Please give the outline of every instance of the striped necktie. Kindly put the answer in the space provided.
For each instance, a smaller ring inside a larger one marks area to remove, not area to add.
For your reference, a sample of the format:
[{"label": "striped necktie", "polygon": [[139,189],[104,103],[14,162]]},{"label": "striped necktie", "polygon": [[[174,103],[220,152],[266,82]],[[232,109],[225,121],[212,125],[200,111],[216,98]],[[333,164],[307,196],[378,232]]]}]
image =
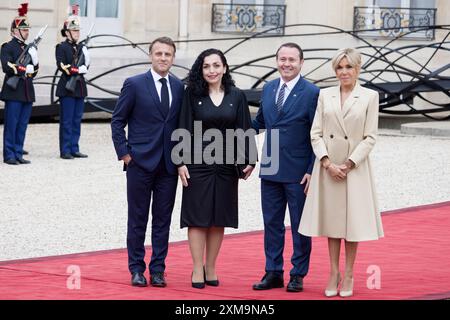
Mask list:
[{"label": "striped necktie", "polygon": [[286,83],[284,83],[279,92],[277,101],[276,105],[278,113],[279,111],[280,113],[283,107],[285,94],[285,90],[287,86]]}]

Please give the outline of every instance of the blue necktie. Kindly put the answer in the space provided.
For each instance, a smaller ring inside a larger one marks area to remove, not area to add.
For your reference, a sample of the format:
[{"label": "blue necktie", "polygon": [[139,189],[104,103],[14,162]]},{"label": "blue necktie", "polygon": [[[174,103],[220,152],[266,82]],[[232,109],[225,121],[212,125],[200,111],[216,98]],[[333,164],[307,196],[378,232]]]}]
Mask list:
[{"label": "blue necktie", "polygon": [[279,111],[280,113],[283,107],[285,94],[285,90],[287,86],[285,83],[284,83],[280,90],[277,101],[276,105],[278,113]]},{"label": "blue necktie", "polygon": [[161,92],[161,103],[166,117],[169,112],[170,104],[170,102],[169,93],[167,84],[167,80],[164,78],[162,78],[158,81],[160,81],[162,85]]}]

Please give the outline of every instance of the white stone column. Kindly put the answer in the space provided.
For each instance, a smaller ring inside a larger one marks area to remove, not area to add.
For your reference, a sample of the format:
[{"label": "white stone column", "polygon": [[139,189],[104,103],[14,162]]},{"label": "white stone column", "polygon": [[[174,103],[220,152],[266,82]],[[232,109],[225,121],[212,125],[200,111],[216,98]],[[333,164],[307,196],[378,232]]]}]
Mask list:
[{"label": "white stone column", "polygon": [[189,12],[189,0],[179,0],[179,35],[180,39],[185,39],[187,38],[189,34],[188,30]]},{"label": "white stone column", "polygon": [[[178,32],[179,40],[184,40],[188,39],[189,33],[189,0],[179,0],[179,30]],[[179,42],[178,47],[182,52],[187,50],[188,46],[187,43],[180,43]]]}]

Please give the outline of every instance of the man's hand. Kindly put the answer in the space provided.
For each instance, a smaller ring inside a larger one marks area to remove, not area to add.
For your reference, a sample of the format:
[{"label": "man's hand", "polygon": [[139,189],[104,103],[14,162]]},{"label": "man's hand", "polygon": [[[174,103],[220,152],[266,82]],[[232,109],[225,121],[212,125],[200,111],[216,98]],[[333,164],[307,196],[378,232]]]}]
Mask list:
[{"label": "man's hand", "polygon": [[83,46],[82,51],[84,55],[85,64],[86,66],[90,66],[90,63],[91,61],[89,52],[86,46]]},{"label": "man's hand", "polygon": [[31,64],[27,65],[26,68],[25,73],[28,75],[33,75],[35,71],[35,69],[33,65]]},{"label": "man's hand", "polygon": [[38,55],[36,47],[32,46],[28,51],[28,53],[30,56],[32,60],[33,65],[36,66],[37,66],[39,62]]},{"label": "man's hand", "polygon": [[182,182],[182,184],[184,187],[188,187],[188,179],[190,179],[190,177],[188,169],[186,166],[183,166],[178,168],[178,174]]},{"label": "man's hand", "polygon": [[302,185],[304,185],[306,183],[304,190],[305,195],[307,195],[309,188],[311,179],[311,175],[309,174],[305,174],[301,182],[299,183]]},{"label": "man's hand", "polygon": [[246,180],[250,177],[254,169],[254,167],[249,165],[243,170],[243,173],[245,173],[245,177],[242,179]]},{"label": "man's hand", "polygon": [[88,71],[87,67],[84,65],[83,65],[79,67],[78,72],[80,74],[86,74]]},{"label": "man's hand", "polygon": [[131,156],[129,154],[125,156],[120,160],[124,161],[124,163],[128,166],[132,160]]}]

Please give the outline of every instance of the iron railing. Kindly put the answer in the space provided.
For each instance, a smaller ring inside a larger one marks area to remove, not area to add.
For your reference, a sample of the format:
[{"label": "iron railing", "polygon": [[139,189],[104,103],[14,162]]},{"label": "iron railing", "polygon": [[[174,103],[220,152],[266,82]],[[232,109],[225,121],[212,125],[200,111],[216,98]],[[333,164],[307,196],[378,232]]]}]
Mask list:
[{"label": "iron railing", "polygon": [[[335,27],[316,24],[295,24],[283,26],[289,33],[282,36],[267,35],[271,30],[247,36],[207,39],[176,40],[177,43],[210,42],[217,41],[224,44],[219,46],[227,56],[239,47],[250,46],[256,41],[271,41],[270,38],[288,38],[303,42],[302,39],[313,37],[320,37],[324,39],[350,37],[359,42],[357,49],[362,53],[364,60],[359,79],[361,85],[379,91],[381,113],[395,115],[421,115],[434,120],[450,120],[450,63],[442,60],[437,68],[433,63],[435,58],[450,53],[450,25],[436,25],[409,32],[418,32],[432,28],[442,33],[442,39],[436,42],[418,43],[402,45],[398,42],[408,33],[392,39],[381,45],[372,44],[352,30],[345,30]],[[90,96],[86,98],[86,111],[100,111],[113,112],[119,92],[97,83],[101,78],[114,74],[122,73],[125,69],[141,65],[149,68],[148,52],[140,46],[149,46],[148,42],[135,43],[118,35],[96,35],[91,38],[120,37],[125,43],[109,45],[91,45],[90,49],[100,50],[106,47],[139,49],[143,54],[143,61],[131,64],[123,65],[86,79],[89,86],[100,90],[105,96]],[[277,68],[274,64],[275,53],[256,54],[250,60],[234,65],[230,64],[230,71],[233,76],[246,77],[252,81],[243,88],[250,105],[259,107],[262,87],[265,83],[277,77]],[[331,60],[338,48],[334,47],[303,47],[308,70],[301,73],[304,78],[323,88],[338,84],[336,77],[331,68]],[[59,111],[58,100],[55,96],[55,90],[59,77],[59,70],[53,74],[36,78],[34,84],[40,86],[49,86],[49,105],[36,105],[33,109],[32,118],[57,116]],[[184,80],[189,70],[189,66],[174,65],[177,75]],[[427,103],[427,108],[415,108],[415,102]],[[428,95],[428,93],[439,93],[444,100]],[[0,124],[4,116],[4,110],[0,108]],[[311,27],[317,28],[315,32],[310,31]],[[306,28],[306,32],[301,32],[301,28]],[[407,105],[407,109],[398,107]],[[373,29],[373,33],[381,30]]]},{"label": "iron railing", "polygon": [[[409,8],[387,7],[375,7],[354,7],[354,15],[353,28],[360,36],[378,38],[394,38],[401,37],[404,39],[427,40],[431,41],[435,39],[435,30],[429,27],[435,25],[436,19],[436,9],[430,8]],[[379,29],[379,31],[369,31],[367,30]],[[423,30],[416,32],[411,32],[419,29]]]},{"label": "iron railing", "polygon": [[286,16],[286,5],[260,5],[238,4],[212,4],[212,17],[211,28],[212,32],[223,33],[236,33],[247,34],[258,33],[270,30],[267,34],[271,34],[284,35],[284,28]]}]

